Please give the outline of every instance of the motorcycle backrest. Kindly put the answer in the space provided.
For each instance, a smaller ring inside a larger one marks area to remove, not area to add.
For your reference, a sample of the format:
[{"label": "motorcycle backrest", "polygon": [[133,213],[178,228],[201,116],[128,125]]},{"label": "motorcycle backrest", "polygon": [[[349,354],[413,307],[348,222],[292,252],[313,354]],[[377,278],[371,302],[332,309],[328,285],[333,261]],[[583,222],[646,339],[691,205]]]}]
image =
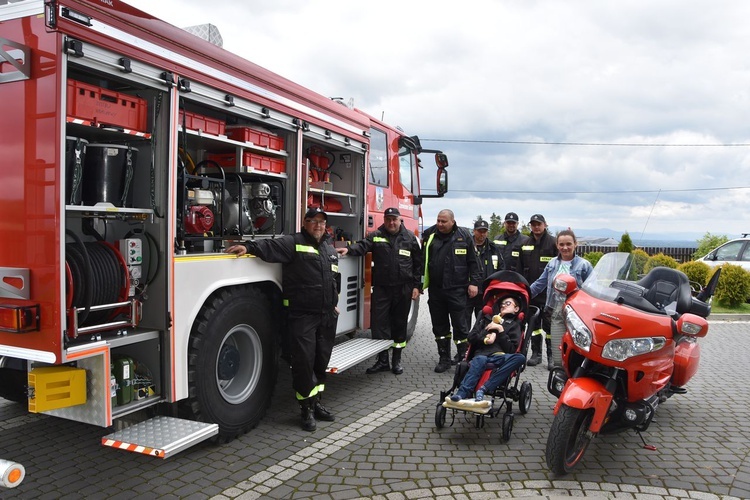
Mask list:
[{"label": "motorcycle backrest", "polygon": [[661,310],[670,304],[675,303],[675,312],[679,315],[690,311],[692,303],[692,296],[689,281],[686,275],[678,270],[665,267],[656,267],[650,271],[647,275],[636,283],[645,288],[644,298]]}]

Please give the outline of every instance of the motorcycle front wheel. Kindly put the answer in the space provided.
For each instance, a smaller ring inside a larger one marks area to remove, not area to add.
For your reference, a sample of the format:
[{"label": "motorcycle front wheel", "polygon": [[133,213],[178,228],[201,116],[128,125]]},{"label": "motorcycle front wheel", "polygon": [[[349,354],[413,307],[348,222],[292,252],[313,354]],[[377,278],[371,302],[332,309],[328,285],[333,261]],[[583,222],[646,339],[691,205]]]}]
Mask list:
[{"label": "motorcycle front wheel", "polygon": [[562,404],[554,419],[549,434],[546,447],[546,458],[547,466],[554,474],[561,475],[571,472],[581,460],[589,444],[595,435],[589,429],[594,413],[593,409],[582,410],[570,407]]}]

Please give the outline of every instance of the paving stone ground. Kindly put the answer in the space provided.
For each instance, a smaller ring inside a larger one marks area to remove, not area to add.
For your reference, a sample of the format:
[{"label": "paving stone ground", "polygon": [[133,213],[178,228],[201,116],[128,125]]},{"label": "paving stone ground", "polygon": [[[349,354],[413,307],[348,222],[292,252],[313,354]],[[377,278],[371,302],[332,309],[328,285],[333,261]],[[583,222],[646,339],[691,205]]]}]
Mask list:
[{"label": "paving stone ground", "polygon": [[307,433],[298,428],[299,413],[291,392],[288,372],[282,371],[268,414],[254,431],[224,446],[203,443],[164,460],[102,447],[99,440],[111,430],[25,412],[19,405],[0,400],[0,458],[17,461],[26,467],[26,478],[18,488],[0,491],[0,499],[154,498],[219,499],[287,498],[338,499],[369,498],[388,500],[431,498],[552,498],[585,497],[595,499],[717,499],[750,498],[750,442],[746,429],[750,420],[750,362],[750,321],[712,322],[708,336],[701,340],[702,354],[700,370],[688,385],[688,394],[675,396],[658,408],[654,422],[643,437],[658,450],[646,451],[635,433],[601,437],[593,442],[577,472],[557,478],[546,469],[544,451],[554,400],[545,390],[547,370],[541,366],[528,368],[521,377],[533,383],[533,402],[529,414],[516,416],[510,442],[501,442],[501,419],[485,419],[484,428],[476,429],[474,418],[460,416],[451,426],[437,430],[434,420],[439,391],[450,388],[453,373],[435,374],[436,351],[424,297],[417,331],[404,354],[405,373],[399,377],[388,373],[365,375],[366,362],[330,379],[323,402],[337,414],[336,422],[319,424],[317,432]]}]

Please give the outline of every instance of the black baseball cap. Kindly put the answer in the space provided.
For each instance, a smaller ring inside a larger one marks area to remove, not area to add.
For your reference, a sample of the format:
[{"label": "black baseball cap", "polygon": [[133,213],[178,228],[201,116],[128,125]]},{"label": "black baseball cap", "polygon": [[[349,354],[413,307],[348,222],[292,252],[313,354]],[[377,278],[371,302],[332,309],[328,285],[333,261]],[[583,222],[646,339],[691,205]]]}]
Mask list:
[{"label": "black baseball cap", "polygon": [[517,214],[513,212],[510,212],[506,214],[504,221],[507,222],[519,222],[519,218]]},{"label": "black baseball cap", "polygon": [[546,224],[546,221],[543,215],[539,214],[535,214],[531,216],[530,221],[531,222],[538,222]]},{"label": "black baseball cap", "polygon": [[399,208],[392,207],[385,209],[384,216],[386,217],[391,216],[398,217],[401,215],[398,209]]},{"label": "black baseball cap", "polygon": [[309,208],[306,212],[304,218],[307,219],[313,219],[316,215],[321,214],[322,214],[325,220],[327,220],[327,215],[325,211],[318,207],[314,208]]},{"label": "black baseball cap", "polygon": [[483,220],[477,220],[474,225],[474,229],[484,229],[488,230],[489,229],[489,225],[487,221]]}]

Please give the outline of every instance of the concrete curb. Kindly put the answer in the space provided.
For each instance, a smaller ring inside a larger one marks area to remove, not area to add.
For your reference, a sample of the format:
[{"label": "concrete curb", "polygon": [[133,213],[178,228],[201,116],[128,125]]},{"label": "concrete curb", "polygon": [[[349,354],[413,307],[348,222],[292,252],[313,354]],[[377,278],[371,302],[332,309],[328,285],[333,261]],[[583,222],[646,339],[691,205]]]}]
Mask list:
[{"label": "concrete curb", "polygon": [[722,314],[716,313],[718,314],[711,314],[708,318],[709,321],[750,321],[750,314]]}]

